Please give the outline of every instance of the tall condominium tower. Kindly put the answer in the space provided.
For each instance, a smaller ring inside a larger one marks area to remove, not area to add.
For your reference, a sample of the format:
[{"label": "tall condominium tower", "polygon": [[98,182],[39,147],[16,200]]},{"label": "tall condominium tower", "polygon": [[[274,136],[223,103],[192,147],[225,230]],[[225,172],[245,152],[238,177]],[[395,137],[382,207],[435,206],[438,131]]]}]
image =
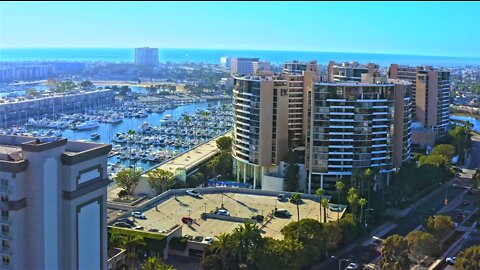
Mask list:
[{"label": "tall condominium tower", "polygon": [[141,48],[135,48],[135,64],[142,65],[148,65],[157,66],[159,62],[158,57],[158,48],[154,48],[145,47]]},{"label": "tall condominium tower", "polygon": [[0,236],[2,243],[0,269],[107,269],[107,233],[106,192],[108,183],[107,170],[107,157],[111,145],[77,142],[69,142],[65,139],[53,139],[43,140],[30,137],[0,135],[0,165],[1,223],[2,232]]},{"label": "tall condominium tower", "polygon": [[316,61],[305,62],[293,61],[284,63],[283,72],[283,78],[288,81],[289,94],[288,111],[288,129],[290,140],[293,145],[290,147],[297,147],[305,144],[306,126],[307,117],[306,110],[304,110],[304,105],[307,101],[308,93],[311,89],[313,85],[313,81],[318,78],[318,66]]},{"label": "tall condominium tower", "polygon": [[449,122],[450,87],[450,71],[441,71],[428,66],[411,67],[407,66],[400,66],[396,64],[392,64],[389,69],[389,78],[396,79],[407,80],[412,83],[413,112],[415,120],[421,123],[422,127],[433,130],[438,137],[443,137],[448,130]]},{"label": "tall condominium tower", "polygon": [[262,70],[266,71],[270,69],[270,63],[266,61],[262,61],[261,62],[259,58],[231,58],[230,61],[231,74],[234,75],[252,75],[256,73],[258,72],[256,71]]},{"label": "tall condominium tower", "polygon": [[253,178],[254,187],[260,182],[261,177],[271,169],[271,167],[277,165],[286,155],[288,147],[288,104],[289,100],[288,89],[288,81],[278,76],[255,76],[247,75],[234,77],[233,102],[233,139],[232,154],[234,158],[234,166],[238,180],[246,181]]},{"label": "tall condominium tower", "polygon": [[308,172],[308,193],[319,187],[333,191],[336,180],[345,179],[351,180],[352,170],[357,169],[375,168],[379,173],[376,184],[377,189],[384,183],[388,183],[390,173],[394,167],[409,159],[411,118],[410,83],[403,81],[379,81],[375,77],[364,74],[363,82],[342,82],[316,83],[311,95],[308,110],[309,116],[305,164]]},{"label": "tall condominium tower", "polygon": [[359,82],[361,81],[361,75],[366,73],[374,76],[379,76],[379,66],[373,63],[369,63],[365,65],[357,62],[349,62],[337,63],[333,61],[330,61],[327,68],[327,78],[328,82],[350,82],[354,81]]}]

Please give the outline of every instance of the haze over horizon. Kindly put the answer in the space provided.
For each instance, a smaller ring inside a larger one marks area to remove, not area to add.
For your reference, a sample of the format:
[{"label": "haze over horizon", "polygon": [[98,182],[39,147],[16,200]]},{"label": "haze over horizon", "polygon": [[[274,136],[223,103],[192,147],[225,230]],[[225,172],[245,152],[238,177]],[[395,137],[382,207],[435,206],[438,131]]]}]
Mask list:
[{"label": "haze over horizon", "polygon": [[[437,2],[433,5],[426,2],[414,3],[398,2],[319,2],[284,2],[272,4],[264,2],[247,3],[229,2],[216,3],[212,2],[175,2],[150,3],[142,2],[124,2],[113,5],[109,2],[67,3],[47,2],[41,3],[1,2],[0,9],[0,49],[28,48],[129,48],[146,46],[164,48],[238,50],[297,51],[394,54],[459,57],[480,57],[480,35],[476,34],[480,19],[477,15],[480,10],[480,2]],[[463,35],[455,35],[460,28]]]}]

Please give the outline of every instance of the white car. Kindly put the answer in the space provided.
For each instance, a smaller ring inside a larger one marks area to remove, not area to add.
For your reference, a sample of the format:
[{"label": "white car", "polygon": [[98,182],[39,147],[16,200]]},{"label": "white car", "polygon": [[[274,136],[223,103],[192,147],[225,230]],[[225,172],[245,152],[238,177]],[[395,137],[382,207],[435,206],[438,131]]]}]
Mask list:
[{"label": "white car", "polygon": [[447,264],[452,265],[456,264],[455,263],[456,257],[448,257],[450,258],[446,258],[446,260]]},{"label": "white car", "polygon": [[229,215],[231,214],[227,211],[223,209],[221,209],[217,211],[217,215],[231,216]]},{"label": "white car", "polygon": [[144,219],[146,219],[146,217],[144,213],[140,212],[132,212],[132,216],[135,218]]},{"label": "white car", "polygon": [[213,237],[205,237],[203,241],[201,242],[207,244],[211,244],[213,241],[214,240]]},{"label": "white car", "polygon": [[344,269],[347,270],[353,270],[358,269],[358,265],[355,263],[351,263]]},{"label": "white car", "polygon": [[196,197],[200,197],[200,193],[194,190],[187,190],[186,193],[191,196]]}]

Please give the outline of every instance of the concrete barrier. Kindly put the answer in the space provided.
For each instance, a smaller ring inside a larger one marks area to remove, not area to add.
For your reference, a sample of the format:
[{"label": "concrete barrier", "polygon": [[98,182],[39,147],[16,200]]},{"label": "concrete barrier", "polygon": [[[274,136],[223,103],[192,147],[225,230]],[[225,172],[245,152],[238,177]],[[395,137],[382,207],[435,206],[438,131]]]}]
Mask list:
[{"label": "concrete barrier", "polygon": [[244,218],[231,216],[227,216],[214,214],[206,213],[202,213],[201,216],[202,219],[208,219],[206,218],[221,220],[234,222],[243,223],[249,222],[250,223],[256,224],[257,222],[257,220],[252,219],[248,218]]}]

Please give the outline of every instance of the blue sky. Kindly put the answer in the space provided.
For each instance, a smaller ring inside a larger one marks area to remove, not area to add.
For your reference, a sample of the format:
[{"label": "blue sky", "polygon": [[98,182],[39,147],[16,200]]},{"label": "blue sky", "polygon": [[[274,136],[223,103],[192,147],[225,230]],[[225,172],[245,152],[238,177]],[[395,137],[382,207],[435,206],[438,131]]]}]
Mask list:
[{"label": "blue sky", "polygon": [[383,53],[391,53],[423,55],[462,56],[480,57],[480,2],[200,2],[68,2],[0,2],[0,48],[43,48],[47,47],[62,48],[128,48],[142,46],[165,48],[182,48],[275,50]]}]

